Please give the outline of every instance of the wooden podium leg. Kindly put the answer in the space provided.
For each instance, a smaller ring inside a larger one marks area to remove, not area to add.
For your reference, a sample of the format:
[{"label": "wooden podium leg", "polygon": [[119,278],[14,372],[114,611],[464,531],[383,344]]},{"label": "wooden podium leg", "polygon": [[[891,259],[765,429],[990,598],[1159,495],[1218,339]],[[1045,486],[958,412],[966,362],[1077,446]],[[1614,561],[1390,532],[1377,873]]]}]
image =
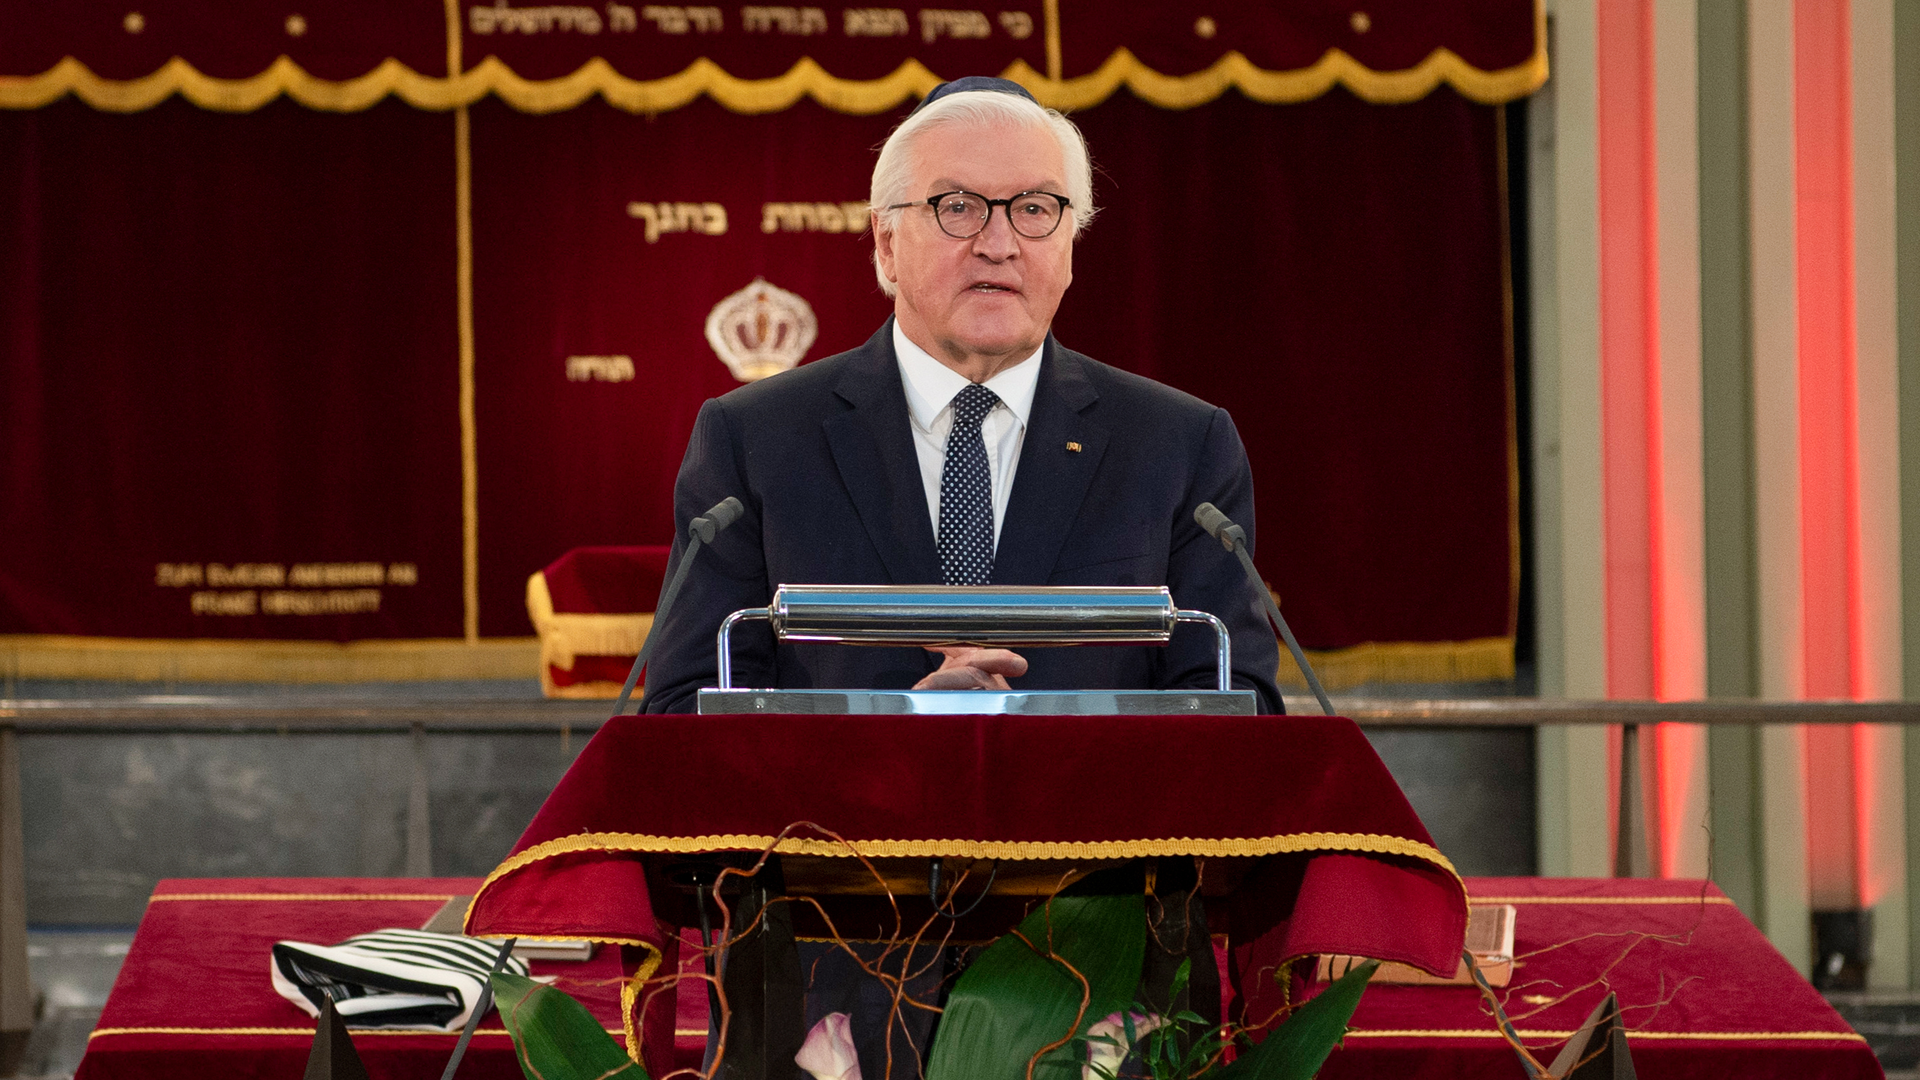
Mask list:
[{"label": "wooden podium leg", "polygon": [[[722,979],[731,1011],[727,1041],[717,1080],[792,1080],[802,1075],[794,1059],[804,1040],[804,991],[789,904],[768,902],[786,892],[780,859],[773,855],[733,903],[732,925],[744,928],[760,915],[759,927],[727,949]],[[717,1031],[717,1017],[709,1023]]]}]

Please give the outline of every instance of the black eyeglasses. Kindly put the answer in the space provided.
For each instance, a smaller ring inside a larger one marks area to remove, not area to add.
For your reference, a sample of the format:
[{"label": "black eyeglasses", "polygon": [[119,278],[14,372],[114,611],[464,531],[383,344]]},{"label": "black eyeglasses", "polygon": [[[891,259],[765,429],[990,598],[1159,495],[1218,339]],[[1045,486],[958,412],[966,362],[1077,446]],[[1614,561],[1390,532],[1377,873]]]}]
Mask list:
[{"label": "black eyeglasses", "polygon": [[[935,213],[935,220],[943,232],[956,239],[971,239],[986,229],[993,207],[1004,207],[1011,227],[1017,234],[1030,239],[1043,239],[1056,232],[1070,204],[1068,197],[1042,191],[1023,192],[1006,199],[992,199],[967,191],[950,191],[923,200]],[[888,210],[915,207],[922,203],[910,202],[887,206]]]}]

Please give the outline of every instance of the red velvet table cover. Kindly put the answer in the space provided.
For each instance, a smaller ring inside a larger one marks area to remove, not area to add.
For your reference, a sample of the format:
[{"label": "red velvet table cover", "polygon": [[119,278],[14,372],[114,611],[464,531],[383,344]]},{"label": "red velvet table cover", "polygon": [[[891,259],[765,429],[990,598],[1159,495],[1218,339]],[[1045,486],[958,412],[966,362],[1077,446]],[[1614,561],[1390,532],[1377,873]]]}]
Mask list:
[{"label": "red velvet table cover", "polygon": [[[1743,1080],[1869,1080],[1884,1075],[1869,1047],[1718,888],[1701,880],[1468,878],[1475,902],[1516,904],[1516,966],[1511,984],[1499,992],[1524,1042],[1547,1064],[1609,990],[1616,992],[1639,1080],[1739,1077]],[[1332,1055],[1320,1075],[1325,1080],[1392,1076],[1404,1080],[1517,1080],[1523,1073],[1473,988],[1373,985],[1364,993],[1343,1047]]]},{"label": "red velvet table cover", "polygon": [[[415,878],[407,879],[173,879],[159,882],[77,1072],[76,1080],[300,1077],[312,1044],[315,1020],[276,993],[269,978],[270,946],[279,939],[332,944],[358,933],[393,927],[418,928],[451,897],[471,894],[481,882],[470,878]],[[438,1077],[456,1042],[456,1035],[350,1028],[353,1041],[373,1080]],[[535,975],[558,975],[558,986],[581,1000],[620,1041],[620,950],[606,949],[587,963],[533,962]],[[483,1019],[459,1074],[466,1080],[508,1080],[522,1076],[506,1033],[495,1012]]]},{"label": "red velvet table cover", "polygon": [[[1646,1080],[1734,1076],[1749,1080],[1821,1077],[1870,1080],[1883,1074],[1865,1044],[1715,888],[1685,881],[1477,878],[1466,881],[1477,901],[1516,903],[1519,966],[1503,998],[1536,1056],[1548,1057],[1607,990],[1585,985],[1603,973],[1624,1007],[1638,1074]],[[298,1075],[312,1039],[313,1021],[273,991],[267,973],[268,947],[282,937],[331,943],[378,927],[419,925],[448,897],[472,892],[479,879],[215,879],[160,882],[77,1074],[78,1080],[130,1077],[288,1077]],[[1514,1080],[1518,1066],[1470,988],[1375,986],[1366,992],[1343,1047],[1331,1057],[1321,1075],[1329,1080],[1377,1076]],[[374,1080],[437,1076],[455,1037],[354,1030],[355,1044]],[[612,949],[584,964],[534,963],[535,973],[552,975],[617,1034],[621,967]],[[471,1078],[520,1076],[496,1015],[485,1018],[460,1075]],[[701,982],[681,983],[675,1066],[697,1064],[705,1023]],[[1571,997],[1531,1017],[1529,995],[1560,996]]]},{"label": "red velvet table cover", "polygon": [[[614,716],[586,747],[503,863],[488,877],[468,914],[467,932],[482,936],[585,937],[642,948],[674,962],[677,898],[660,897],[648,874],[650,858],[680,853],[763,850],[796,821],[824,825],[868,857],[1031,859],[1100,859],[1176,855],[1264,857],[1229,902],[1231,973],[1247,1016],[1268,1017],[1283,1004],[1273,973],[1292,958],[1324,952],[1377,956],[1451,974],[1465,934],[1465,889],[1358,728],[1338,717]],[[847,857],[844,845],[806,832],[779,841],[781,852]],[[665,1053],[662,1024],[648,1016],[646,1054]]]}]

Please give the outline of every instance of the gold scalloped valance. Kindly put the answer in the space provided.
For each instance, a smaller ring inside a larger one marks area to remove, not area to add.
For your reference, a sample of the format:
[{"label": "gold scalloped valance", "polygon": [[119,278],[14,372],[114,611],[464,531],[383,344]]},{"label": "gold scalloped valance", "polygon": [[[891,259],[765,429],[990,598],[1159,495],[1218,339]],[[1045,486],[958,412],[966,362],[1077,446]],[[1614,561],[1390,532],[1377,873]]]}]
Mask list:
[{"label": "gold scalloped valance", "polygon": [[[0,77],[0,108],[40,108],[69,93],[98,110],[123,113],[147,110],[176,93],[204,109],[226,112],[251,112],[283,95],[319,112],[361,111],[392,95],[425,110],[447,111],[493,94],[522,112],[545,113],[571,109],[597,93],[615,107],[635,114],[676,110],[705,93],[733,112],[752,114],[782,111],[807,96],[833,111],[863,115],[884,112],[926,92],[943,80],[916,60],[905,61],[890,75],[874,80],[841,79],[805,58],[780,77],[742,79],[701,58],[676,75],[645,81],[628,79],[597,57],[569,75],[545,81],[522,78],[493,56],[455,78],[422,75],[391,58],[359,78],[333,81],[311,75],[284,55],[266,70],[247,80],[207,76],[177,56],[149,76],[127,80],[103,79],[71,56],[37,77]],[[1331,50],[1310,68],[1292,71],[1260,70],[1238,52],[1228,52],[1206,70],[1174,77],[1153,70],[1122,48],[1092,74],[1052,81],[1019,60],[1001,74],[1028,87],[1043,104],[1068,111],[1098,105],[1123,87],[1153,105],[1181,110],[1208,103],[1232,88],[1263,104],[1309,101],[1340,85],[1372,104],[1395,104],[1418,100],[1444,83],[1477,103],[1496,104],[1526,96],[1545,82],[1548,68],[1544,54],[1498,71],[1477,71],[1450,50],[1438,49],[1415,67],[1399,71],[1371,71],[1340,50]]]},{"label": "gold scalloped valance", "polygon": [[[177,54],[140,78],[108,78],[72,54],[34,75],[0,75],[0,109],[41,108],[69,94],[103,112],[135,112],[150,108],[176,94],[202,108],[224,112],[254,111],[283,96],[318,111],[355,113],[393,95],[420,109],[446,112],[494,95],[524,113],[548,113],[574,108],[596,94],[618,110],[654,114],[681,108],[704,94],[738,114],[779,112],[806,98],[837,112],[864,115],[885,112],[927,92],[944,78],[917,58],[907,58],[885,76],[861,79],[838,76],[805,54],[779,75],[762,78],[736,76],[705,55],[668,76],[632,78],[596,54],[569,73],[550,78],[527,78],[494,54],[467,68],[454,59],[451,76],[426,75],[391,55],[358,77],[330,79],[313,74],[284,52],[253,77],[234,78],[211,76]],[[1239,49],[1227,49],[1208,65],[1185,75],[1164,74],[1123,45],[1086,73],[1062,78],[1056,13],[1048,3],[1044,60],[1051,74],[1040,72],[1022,55],[1003,68],[1001,74],[1028,87],[1042,103],[1065,110],[1095,107],[1123,88],[1155,106],[1181,110],[1205,104],[1232,89],[1257,102],[1276,104],[1306,101],[1341,86],[1371,104],[1396,104],[1417,100],[1443,85],[1478,103],[1495,104],[1522,98],[1543,84],[1548,74],[1542,6],[1534,3],[1533,52],[1519,63],[1492,69],[1477,67],[1448,46],[1435,47],[1414,65],[1393,70],[1370,67],[1345,48],[1328,48],[1310,65],[1282,70],[1261,67]],[[449,41],[450,56],[479,51],[479,40]],[[458,17],[450,14],[449,34],[458,33]]]}]

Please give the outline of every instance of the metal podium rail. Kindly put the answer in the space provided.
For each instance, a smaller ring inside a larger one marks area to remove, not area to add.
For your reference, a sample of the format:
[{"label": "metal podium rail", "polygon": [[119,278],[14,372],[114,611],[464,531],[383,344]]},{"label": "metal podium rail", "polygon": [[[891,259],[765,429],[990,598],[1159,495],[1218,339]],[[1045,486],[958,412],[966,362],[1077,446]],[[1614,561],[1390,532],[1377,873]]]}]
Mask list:
[{"label": "metal podium rail", "polygon": [[[1253,715],[1256,711],[1254,693],[1231,688],[1231,640],[1224,622],[1210,613],[1176,608],[1167,587],[985,587],[781,585],[766,608],[740,609],[726,618],[717,633],[717,686],[700,690],[697,700],[700,713],[1011,714],[1048,715]],[[1216,690],[1152,690],[1012,691],[984,690],[744,689],[733,686],[731,638],[735,626],[747,620],[766,620],[779,640],[874,646],[972,646],[1022,648],[1088,645],[1167,645],[1177,623],[1205,623],[1216,632]]]}]

